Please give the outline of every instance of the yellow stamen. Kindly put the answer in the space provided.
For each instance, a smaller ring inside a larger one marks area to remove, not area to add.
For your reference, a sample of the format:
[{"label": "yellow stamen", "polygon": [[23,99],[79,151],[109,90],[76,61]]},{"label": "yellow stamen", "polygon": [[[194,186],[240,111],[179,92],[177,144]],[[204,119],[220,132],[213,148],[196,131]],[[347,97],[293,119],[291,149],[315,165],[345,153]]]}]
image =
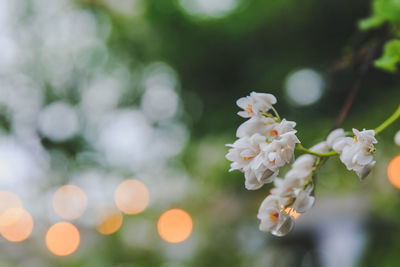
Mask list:
[{"label": "yellow stamen", "polygon": [[253,114],[252,105],[250,104],[248,104],[247,108],[245,110],[249,115]]},{"label": "yellow stamen", "polygon": [[270,132],[270,136],[277,136],[278,135],[278,131],[276,130],[271,130]]},{"label": "yellow stamen", "polygon": [[242,160],[246,161],[254,158],[252,157],[242,157]]},{"label": "yellow stamen", "polygon": [[357,143],[358,141],[357,137],[355,136],[352,138],[354,139],[354,143]]},{"label": "yellow stamen", "polygon": [[279,216],[279,213],[277,212],[273,212],[269,213],[270,217],[269,215],[269,220],[272,222],[276,222]]}]

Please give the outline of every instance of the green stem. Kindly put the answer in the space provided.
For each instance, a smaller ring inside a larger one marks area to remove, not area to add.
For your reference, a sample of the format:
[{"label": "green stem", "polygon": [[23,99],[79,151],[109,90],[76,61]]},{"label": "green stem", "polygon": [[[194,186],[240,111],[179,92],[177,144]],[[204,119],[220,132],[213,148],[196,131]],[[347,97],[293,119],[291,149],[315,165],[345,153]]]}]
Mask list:
[{"label": "green stem", "polygon": [[280,119],[273,116],[272,114],[264,112],[261,112],[261,114],[270,118],[271,118],[276,122],[280,122]]},{"label": "green stem", "polygon": [[275,114],[279,122],[281,121],[280,117],[276,109],[275,109],[272,105],[271,108]]},{"label": "green stem", "polygon": [[400,118],[400,105],[399,105],[395,112],[386,120],[380,125],[375,129],[375,133],[376,135],[381,132],[399,118]]},{"label": "green stem", "polygon": [[304,148],[301,144],[297,144],[296,147],[297,150],[302,151],[309,154],[321,157],[328,157],[332,156],[337,155],[337,153],[336,151],[332,151],[327,153],[320,153],[314,152],[308,149]]}]

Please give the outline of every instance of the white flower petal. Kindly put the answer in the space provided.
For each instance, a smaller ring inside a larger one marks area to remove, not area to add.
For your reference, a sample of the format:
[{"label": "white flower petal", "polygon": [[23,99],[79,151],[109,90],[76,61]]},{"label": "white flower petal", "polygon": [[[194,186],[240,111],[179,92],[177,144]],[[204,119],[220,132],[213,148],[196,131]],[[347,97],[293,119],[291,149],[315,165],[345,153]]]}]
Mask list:
[{"label": "white flower petal", "polygon": [[339,128],[331,132],[328,136],[326,142],[329,148],[332,148],[333,146],[333,145],[338,138],[342,138],[345,137],[345,131],[343,129]]},{"label": "white flower petal", "polygon": [[310,148],[311,151],[318,153],[327,153],[329,150],[329,146],[328,148],[327,142],[323,141],[324,142],[321,142],[317,144]]},{"label": "white flower petal", "polygon": [[311,196],[309,190],[301,190],[301,191],[297,193],[296,200],[293,206],[294,209],[299,213],[303,213],[311,209],[315,201],[315,197]]},{"label": "white flower petal", "polygon": [[369,164],[364,166],[358,170],[356,172],[360,179],[360,180],[364,180],[369,174],[374,166],[375,166],[376,162],[377,161],[374,161],[370,163]]}]

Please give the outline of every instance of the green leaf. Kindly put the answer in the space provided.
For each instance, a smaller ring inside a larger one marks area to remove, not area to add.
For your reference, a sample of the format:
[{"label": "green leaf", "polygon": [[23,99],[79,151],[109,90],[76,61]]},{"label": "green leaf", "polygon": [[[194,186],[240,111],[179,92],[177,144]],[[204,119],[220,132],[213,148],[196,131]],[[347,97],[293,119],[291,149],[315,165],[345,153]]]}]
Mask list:
[{"label": "green leaf", "polygon": [[395,72],[397,69],[397,65],[400,61],[400,40],[391,40],[385,44],[383,54],[382,56],[374,61],[374,66],[383,70],[391,72]]},{"label": "green leaf", "polygon": [[375,16],[384,20],[387,20],[391,22],[400,22],[400,0],[376,0],[373,2],[373,6],[374,16]]},{"label": "green leaf", "polygon": [[385,20],[384,19],[377,16],[371,16],[371,17],[363,19],[358,22],[358,26],[360,30],[367,30],[379,27],[380,26],[384,23]]}]

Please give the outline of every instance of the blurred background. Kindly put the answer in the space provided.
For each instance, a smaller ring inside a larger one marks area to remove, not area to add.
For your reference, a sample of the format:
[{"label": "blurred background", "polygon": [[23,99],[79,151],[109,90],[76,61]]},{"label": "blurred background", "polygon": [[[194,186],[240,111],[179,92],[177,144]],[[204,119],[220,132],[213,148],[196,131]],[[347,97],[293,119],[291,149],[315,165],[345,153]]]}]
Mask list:
[{"label": "blurred background", "polygon": [[[385,37],[385,31],[359,32],[356,21],[371,15],[370,2],[362,0],[267,1],[263,0],[78,0],[0,0],[0,266],[163,266],[397,266],[400,261],[400,201],[398,189],[389,182],[387,172],[388,163],[400,154],[400,147],[394,145],[393,137],[399,128],[399,122],[379,135],[376,156],[377,164],[369,177],[361,183],[353,172],[348,172],[338,159],[330,159],[320,172],[317,183],[315,208],[297,219],[296,228],[287,237],[279,238],[259,231],[256,215],[261,202],[269,194],[269,185],[257,191],[246,191],[242,173],[229,171],[225,144],[234,142],[236,129],[244,120],[237,115],[236,99],[253,91],[273,93],[278,99],[277,108],[283,118],[297,122],[298,135],[304,146],[309,147],[325,138],[333,126],[350,89],[359,81],[359,91],[343,124],[346,129],[375,128],[394,111],[400,100],[400,77],[371,68],[362,71],[371,46]],[[397,179],[400,168],[397,160]],[[374,56],[380,56],[380,47]]]}]

